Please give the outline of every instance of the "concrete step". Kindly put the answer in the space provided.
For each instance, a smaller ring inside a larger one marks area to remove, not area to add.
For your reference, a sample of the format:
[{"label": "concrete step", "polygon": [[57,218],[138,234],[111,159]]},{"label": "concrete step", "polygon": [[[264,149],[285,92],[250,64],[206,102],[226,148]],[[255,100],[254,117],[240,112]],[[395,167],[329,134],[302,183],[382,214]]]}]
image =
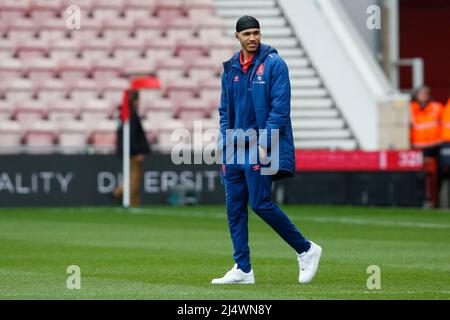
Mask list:
[{"label": "concrete step", "polygon": [[293,67],[289,69],[289,74],[291,79],[294,78],[312,77],[316,76],[316,71],[312,68],[301,68]]},{"label": "concrete step", "polygon": [[322,81],[317,77],[314,77],[310,78],[291,78],[290,80],[292,89],[303,88],[307,87],[308,88],[314,88],[319,87],[322,85]]},{"label": "concrete step", "polygon": [[301,120],[296,119],[292,119],[292,124],[295,129],[295,130],[320,129],[342,129],[345,127],[345,123],[343,119],[338,118],[336,119],[299,119]]},{"label": "concrete step", "polygon": [[292,98],[324,98],[328,97],[328,92],[326,89],[322,88],[304,88],[300,89],[293,89],[291,90],[291,94]]},{"label": "concrete step", "polygon": [[284,59],[287,64],[289,67],[290,68],[306,68],[310,66],[310,62],[308,58],[304,57],[300,58],[286,58]]},{"label": "concrete step", "polygon": [[319,110],[311,109],[295,109],[291,110],[291,117],[292,119],[297,118],[301,119],[308,118],[338,118],[339,116],[339,112],[335,109],[317,109]]},{"label": "concrete step", "polygon": [[[302,57],[305,55],[304,51],[300,48],[279,48],[281,49],[277,50],[279,54],[282,58],[298,57]],[[262,42],[264,42],[263,40]]]},{"label": "concrete step", "polygon": [[357,144],[355,140],[351,139],[345,140],[332,140],[327,139],[323,140],[295,140],[294,142],[295,148],[300,149],[315,149],[346,150],[354,150],[357,148]]},{"label": "concrete step", "polygon": [[294,136],[294,140],[299,141],[309,140],[316,139],[318,140],[323,139],[329,139],[333,140],[344,139],[349,139],[351,138],[351,134],[349,130],[296,130],[293,135]]},{"label": "concrete step", "polygon": [[300,109],[305,108],[317,109],[322,108],[332,108],[334,104],[332,100],[333,99],[327,98],[296,98],[291,100],[291,106],[292,110],[298,108]]},{"label": "concrete step", "polygon": [[293,37],[279,37],[281,38],[275,37],[264,37],[264,39],[262,39],[262,42],[271,46],[278,50],[280,48],[296,48],[299,44],[297,39]]}]

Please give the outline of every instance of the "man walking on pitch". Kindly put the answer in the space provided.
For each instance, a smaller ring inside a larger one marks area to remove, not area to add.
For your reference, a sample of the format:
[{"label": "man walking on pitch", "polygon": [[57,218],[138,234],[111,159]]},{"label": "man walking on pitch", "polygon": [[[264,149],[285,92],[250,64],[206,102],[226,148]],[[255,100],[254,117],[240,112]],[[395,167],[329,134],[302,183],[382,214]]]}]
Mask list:
[{"label": "man walking on pitch", "polygon": [[[237,149],[233,149],[232,162],[226,154],[222,168],[222,177],[226,192],[226,201],[229,229],[234,248],[234,267],[221,278],[211,280],[213,284],[247,283],[256,283],[250,261],[250,252],[248,244],[248,217],[247,204],[287,242],[296,252],[300,270],[299,283],[309,283],[316,273],[323,248],[304,237],[280,208],[270,200],[272,181],[294,174],[295,160],[293,138],[290,116],[290,86],[288,66],[273,47],[260,43],[260,24],[254,17],[244,16],[237,21],[235,35],[243,48],[224,64],[224,72],[222,76],[222,94],[219,109],[221,138],[224,151],[231,131],[234,143],[239,140],[238,135],[243,132],[260,132],[257,137],[245,134],[244,154],[246,158],[244,164],[235,164]],[[262,173],[273,146],[272,132],[278,132],[279,149],[278,167],[275,174],[267,175]],[[258,139],[258,164],[250,163],[250,147],[252,138]],[[262,135],[260,129],[267,129]]]}]

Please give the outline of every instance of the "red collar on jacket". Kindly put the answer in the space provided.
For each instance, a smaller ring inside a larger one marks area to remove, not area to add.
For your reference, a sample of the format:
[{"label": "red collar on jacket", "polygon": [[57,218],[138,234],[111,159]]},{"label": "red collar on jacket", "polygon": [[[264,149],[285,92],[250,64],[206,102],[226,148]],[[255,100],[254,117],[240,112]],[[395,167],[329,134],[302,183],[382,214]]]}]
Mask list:
[{"label": "red collar on jacket", "polygon": [[254,57],[254,54],[250,55],[249,59],[248,60],[244,62],[243,60],[244,58],[243,52],[241,49],[240,58],[240,62],[243,68],[244,72],[246,72]]}]

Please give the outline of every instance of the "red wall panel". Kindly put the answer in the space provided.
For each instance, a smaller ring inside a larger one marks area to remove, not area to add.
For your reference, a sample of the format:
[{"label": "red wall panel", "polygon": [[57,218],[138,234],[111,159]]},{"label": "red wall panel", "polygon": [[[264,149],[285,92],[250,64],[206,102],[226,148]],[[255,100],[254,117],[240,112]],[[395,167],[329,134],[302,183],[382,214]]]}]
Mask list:
[{"label": "red wall panel", "polygon": [[[425,83],[431,87],[434,98],[445,103],[450,96],[450,0],[400,0],[400,58],[423,57],[425,64]],[[403,89],[410,88],[412,84],[411,71],[406,68],[401,68],[401,86]]]}]

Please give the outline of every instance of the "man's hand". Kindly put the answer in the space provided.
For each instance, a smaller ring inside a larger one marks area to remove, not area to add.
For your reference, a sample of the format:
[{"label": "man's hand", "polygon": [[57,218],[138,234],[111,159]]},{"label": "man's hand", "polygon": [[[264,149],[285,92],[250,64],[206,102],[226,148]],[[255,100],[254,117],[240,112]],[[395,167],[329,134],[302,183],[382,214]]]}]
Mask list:
[{"label": "man's hand", "polygon": [[258,147],[260,159],[265,159],[267,155],[267,150],[263,147],[260,145],[258,145]]}]

